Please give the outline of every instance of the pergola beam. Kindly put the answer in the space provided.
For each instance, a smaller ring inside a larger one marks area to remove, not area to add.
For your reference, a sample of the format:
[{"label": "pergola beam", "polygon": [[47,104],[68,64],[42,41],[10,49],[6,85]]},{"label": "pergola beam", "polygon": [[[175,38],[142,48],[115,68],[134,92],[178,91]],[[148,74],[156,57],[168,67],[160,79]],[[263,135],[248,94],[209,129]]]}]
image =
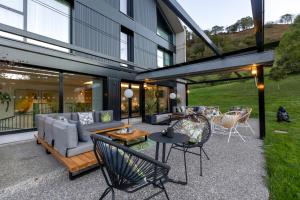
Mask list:
[{"label": "pergola beam", "polygon": [[274,51],[270,51],[260,52],[252,52],[248,54],[245,54],[221,58],[213,60],[196,63],[188,64],[190,63],[184,64],[170,68],[162,68],[158,70],[151,71],[139,73],[136,77],[136,80],[154,79],[155,80],[164,79],[168,79],[184,77],[195,75],[199,75],[204,74],[221,72],[228,71],[235,71],[240,69],[244,69],[254,64],[261,65],[272,64],[274,57]]},{"label": "pergola beam", "polygon": [[211,80],[205,81],[201,81],[192,83],[188,83],[188,85],[203,84],[213,83],[222,82],[231,81],[244,80],[253,79],[253,77],[251,76],[247,76],[245,77],[229,78],[225,79]]},{"label": "pergola beam", "polygon": [[222,56],[222,54],[218,47],[213,43],[213,42],[205,33],[197,24],[182,7],[176,0],[163,0],[164,3],[181,19],[197,36],[203,39],[203,40],[214,53],[218,56]]}]

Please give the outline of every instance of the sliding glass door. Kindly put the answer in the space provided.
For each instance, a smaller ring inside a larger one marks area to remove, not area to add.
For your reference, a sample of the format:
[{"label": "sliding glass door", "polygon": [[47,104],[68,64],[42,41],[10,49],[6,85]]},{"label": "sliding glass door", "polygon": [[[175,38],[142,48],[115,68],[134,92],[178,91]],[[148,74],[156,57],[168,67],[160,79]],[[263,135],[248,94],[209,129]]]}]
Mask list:
[{"label": "sliding glass door", "polygon": [[23,129],[29,129],[34,128],[34,115],[40,113],[49,113],[58,112],[59,104],[58,105],[59,95],[59,73],[54,71],[31,68],[16,65],[9,63],[0,63],[0,96],[1,100],[0,109],[0,132],[4,132],[9,131]]},{"label": "sliding glass door", "polygon": [[98,111],[103,109],[103,79],[91,76],[67,73],[64,73],[64,112],[81,112],[94,111]]},{"label": "sliding glass door", "polygon": [[170,89],[169,87],[153,85],[148,84],[144,84],[145,92],[145,114],[148,115],[157,114],[166,113],[170,112],[170,101],[169,99]]},{"label": "sliding glass door", "polygon": [[[138,84],[128,83],[122,82],[121,85],[121,118],[135,117],[137,117],[141,116],[140,103],[140,85]],[[124,95],[125,90],[130,88],[133,92],[133,96],[132,98],[128,100]]]},{"label": "sliding glass door", "polygon": [[[31,129],[35,128],[35,114],[41,114],[63,112],[80,112],[98,110],[103,110],[103,79],[98,77],[77,74],[58,72],[54,71],[23,66],[17,63],[0,62],[0,133],[5,132],[19,130]],[[132,102],[136,102],[134,98]]]}]

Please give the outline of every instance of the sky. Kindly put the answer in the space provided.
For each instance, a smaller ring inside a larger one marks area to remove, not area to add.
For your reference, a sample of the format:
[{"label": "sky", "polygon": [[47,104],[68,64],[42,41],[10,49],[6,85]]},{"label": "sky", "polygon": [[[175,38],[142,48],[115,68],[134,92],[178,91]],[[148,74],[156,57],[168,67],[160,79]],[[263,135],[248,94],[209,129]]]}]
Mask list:
[{"label": "sky", "polygon": [[[233,24],[239,19],[246,16],[252,16],[251,4],[251,0],[177,0],[181,5],[189,14],[203,30],[209,29],[215,25],[225,26],[225,27]],[[281,16],[288,13],[296,15],[300,13],[300,0],[265,0],[265,22],[274,21],[278,20]]]}]

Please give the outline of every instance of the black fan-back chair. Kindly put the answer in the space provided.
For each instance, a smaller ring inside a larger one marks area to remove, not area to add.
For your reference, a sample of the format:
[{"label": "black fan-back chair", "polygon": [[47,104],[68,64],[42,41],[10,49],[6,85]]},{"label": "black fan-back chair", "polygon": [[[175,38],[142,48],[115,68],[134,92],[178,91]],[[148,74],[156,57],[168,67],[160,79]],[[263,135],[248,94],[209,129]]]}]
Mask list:
[{"label": "black fan-back chair", "polygon": [[[185,117],[185,118],[175,122],[172,126],[174,128],[174,132],[182,133],[183,134],[188,134],[182,132],[183,128],[183,120],[190,120],[190,121],[203,124],[203,130],[201,139],[202,140],[195,143],[187,142],[189,143],[177,144],[172,144],[167,156],[167,161],[169,157],[172,149],[183,151],[184,155],[184,160],[185,174],[186,182],[188,181],[187,174],[186,157],[186,153],[189,153],[200,156],[200,176],[202,176],[202,152],[203,152],[208,160],[209,160],[209,158],[203,147],[204,145],[209,139],[211,135],[211,127],[209,122],[207,118],[204,116],[200,114],[193,114]],[[196,153],[189,150],[193,148],[199,148],[200,152]]]},{"label": "black fan-back chair", "polygon": [[155,160],[148,156],[133,150],[99,135],[93,134],[91,137],[94,143],[94,150],[102,172],[106,182],[108,186],[100,198],[100,200],[105,198],[112,191],[112,199],[115,200],[115,195],[114,188],[128,193],[132,193],[137,191],[149,185],[152,185],[161,189],[160,191],[154,194],[147,198],[147,200],[163,192],[164,192],[168,200],[169,198],[167,192],[163,184],[168,180],[168,175],[170,168],[169,166],[165,164]]}]

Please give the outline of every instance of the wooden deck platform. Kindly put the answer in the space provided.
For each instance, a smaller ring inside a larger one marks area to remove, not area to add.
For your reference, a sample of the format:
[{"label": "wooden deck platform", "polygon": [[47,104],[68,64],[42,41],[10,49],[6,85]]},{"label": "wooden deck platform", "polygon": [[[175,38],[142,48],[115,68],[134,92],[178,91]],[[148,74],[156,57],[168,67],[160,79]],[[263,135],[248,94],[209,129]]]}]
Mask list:
[{"label": "wooden deck platform", "polygon": [[65,166],[66,166],[69,172],[69,176],[71,180],[76,176],[82,172],[92,169],[99,166],[95,155],[93,151],[91,151],[78,155],[70,157],[65,157],[63,156],[51,146],[48,144],[42,139],[36,136],[37,142],[43,146],[47,151],[47,152],[51,153],[53,157],[63,164]]}]

